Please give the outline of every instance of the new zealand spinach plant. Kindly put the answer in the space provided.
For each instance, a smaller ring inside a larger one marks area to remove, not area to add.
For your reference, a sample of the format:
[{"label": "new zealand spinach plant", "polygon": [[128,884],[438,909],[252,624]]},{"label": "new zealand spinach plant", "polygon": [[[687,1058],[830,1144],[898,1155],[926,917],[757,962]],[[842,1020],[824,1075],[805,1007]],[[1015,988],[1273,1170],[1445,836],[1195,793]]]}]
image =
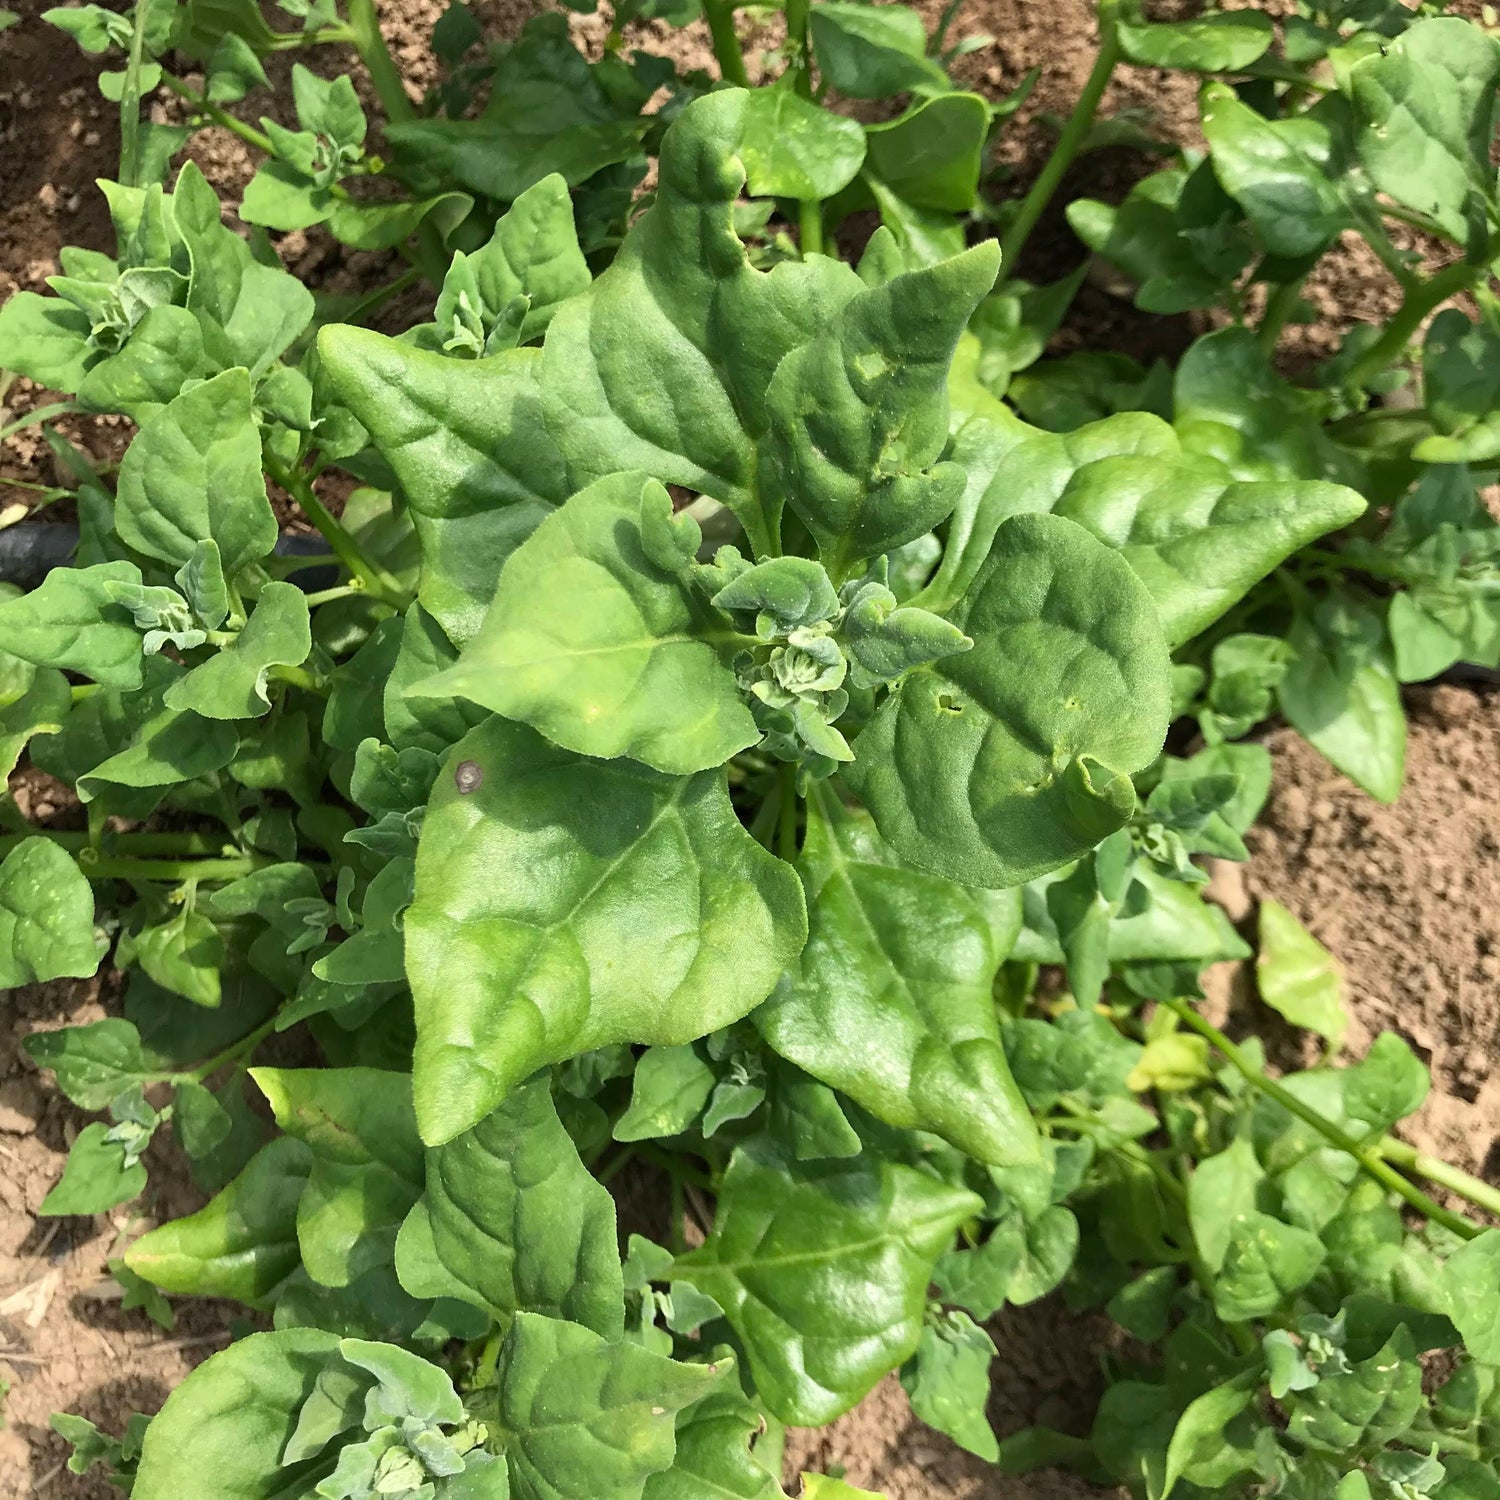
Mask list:
[{"label": "new zealand spinach plant", "polygon": [[[1280,28],[1254,10],[1165,24],[1105,0],[1100,61],[1047,169],[1021,201],[981,200],[984,146],[1005,110],[951,86],[947,40],[902,6],[788,5],[784,71],[757,89],[670,78],[641,54],[586,63],[553,16],[483,59],[468,13],[450,9],[433,43],[450,72],[419,111],[393,73],[369,8],[295,10],[302,32],[271,33],[257,10],[143,0],[128,18],[92,7],[59,13],[86,45],[125,45],[125,166],[108,194],[118,250],[64,252],[62,276],[0,309],[0,362],[68,398],[33,413],[118,412],[139,428],[115,471],[44,428],[81,517],[77,562],[0,601],[0,753],[74,789],[81,826],[62,832],[0,805],[0,985],[122,970],[122,1014],[27,1039],[88,1124],[42,1212],[97,1214],[138,1197],[153,1135],[169,1124],[209,1203],[134,1239],[115,1268],[129,1305],[169,1322],[173,1295],[233,1297],[263,1320],[119,1438],[61,1416],[79,1471],[98,1463],[139,1500],[276,1497],[657,1500],[781,1496],[781,1429],[832,1420],[898,1368],[917,1416],[1008,1469],[1061,1461],[1144,1494],[1474,1498],[1497,1494],[1500,1234],[1452,1207],[1500,1211],[1500,1194],[1388,1133],[1422,1103],[1427,1074],[1398,1037],[1334,1067],[1345,1020],[1330,957],[1274,904],[1259,919],[1260,994],[1329,1044],[1325,1065],[1278,1079],[1195,1008],[1202,968],[1252,951],[1202,892],[1198,854],[1234,860],[1270,786],[1269,753],[1244,738],[1275,706],[1378,796],[1399,786],[1397,681],[1500,658],[1495,526],[1477,499],[1494,408],[1486,276],[1496,196],[1488,149],[1500,48],[1479,25],[1382,6],[1312,7]],[[1041,358],[1080,281],[1030,287],[1011,274],[1123,59],[1239,78],[1204,89],[1207,155],[1147,179],[1122,205],[1072,204],[1079,235],[1138,279],[1145,308],[1227,307],[1174,374],[1100,354]],[[143,92],[208,60],[195,117],[226,123],[270,52],[352,41],[377,83],[399,197],[367,196],[366,120],[351,85],[293,73],[297,132],[268,121],[243,220],[400,247],[438,292],[431,319],[393,338],[357,326],[376,304],[321,308],[260,236],[235,233],[203,173],[136,117]],[[1059,1289],[1129,1332],[1090,1436],[1034,1428],[998,1443],[985,1417],[993,1313]],[[1314,263],[1351,226],[1381,252],[1414,221],[1463,246],[1434,276],[1391,247],[1404,309],[1295,388],[1269,362]],[[276,499],[324,535],[332,578],[279,551]],[[658,1240],[621,1230],[609,1187],[636,1177],[657,1200]],[[863,126],[828,108],[828,96],[915,98],[893,122]],[[730,6],[705,7],[725,80],[748,83]],[[1437,304],[1466,287],[1480,299],[1431,323],[1411,402],[1406,348]],[[852,265],[825,251],[862,210],[883,221]],[[660,153],[653,193],[631,204],[648,150]],[[806,1476],[817,1500],[856,1494],[835,1477]]]}]

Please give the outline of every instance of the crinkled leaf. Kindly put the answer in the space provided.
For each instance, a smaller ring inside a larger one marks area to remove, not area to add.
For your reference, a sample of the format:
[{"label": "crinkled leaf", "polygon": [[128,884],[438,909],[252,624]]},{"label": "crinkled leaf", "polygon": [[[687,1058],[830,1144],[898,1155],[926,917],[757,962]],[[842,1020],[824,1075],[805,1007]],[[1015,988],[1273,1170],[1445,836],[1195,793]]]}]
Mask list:
[{"label": "crinkled leaf", "polygon": [[712,1234],[705,1246],[678,1259],[677,1272],[719,1303],[745,1346],[757,1389],[769,1408],[784,1420],[809,1425],[828,1421],[860,1401],[884,1374],[912,1355],[919,1343],[926,1289],[935,1262],[960,1222],[978,1210],[979,1199],[905,1166],[869,1158],[853,1162],[793,1163],[764,1143],[739,1147],[724,1177]]},{"label": "crinkled leaf", "polygon": [[1046,516],[1015,516],[1003,523],[969,590],[948,614],[975,641],[975,649],[910,673],[861,734],[846,778],[872,811],[883,838],[910,862],[970,885],[1017,885],[1077,857],[1126,822],[1136,803],[1129,775],[1157,757],[1164,733],[1170,698],[1168,661],[1158,618],[1146,590],[1119,555],[1070,522]]},{"label": "crinkled leaf", "polygon": [[805,907],[796,875],[750,840],[733,813],[720,772],[673,779],[628,762],[591,762],[549,745],[526,726],[493,719],[460,742],[440,775],[418,847],[416,900],[406,916],[407,957],[417,1005],[416,1100],[424,1140],[437,1145],[475,1124],[536,1068],[615,1041],[677,1045],[738,1019],[764,998],[806,939]]},{"label": "crinkled leaf", "polygon": [[979,1159],[1003,1166],[1036,1157],[1036,1134],[1005,1060],[990,986],[1019,929],[1018,898],[975,889],[906,866],[880,838],[867,814],[846,809],[826,789],[813,791],[800,867],[809,907],[809,938],[801,958],[752,1018],[774,1050],[892,1125],[934,1132]]},{"label": "crinkled leaf", "polygon": [[396,1265],[404,1287],[416,1297],[450,1296],[473,1303],[502,1318],[521,1312],[561,1316],[615,1339],[623,1329],[623,1293],[612,1198],[585,1170],[551,1100],[548,1076],[541,1075],[515,1090],[498,1109],[460,1136],[426,1152],[427,1190],[403,1223],[397,1243]]}]

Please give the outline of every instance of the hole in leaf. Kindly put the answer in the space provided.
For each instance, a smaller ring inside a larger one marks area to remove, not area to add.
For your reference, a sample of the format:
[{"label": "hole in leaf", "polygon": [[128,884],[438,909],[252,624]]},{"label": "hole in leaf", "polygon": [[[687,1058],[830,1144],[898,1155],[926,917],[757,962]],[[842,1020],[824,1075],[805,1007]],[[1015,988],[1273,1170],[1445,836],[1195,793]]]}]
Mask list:
[{"label": "hole in leaf", "polygon": [[936,702],[940,710],[956,715],[963,713],[963,705],[951,695],[946,693],[938,693]]}]

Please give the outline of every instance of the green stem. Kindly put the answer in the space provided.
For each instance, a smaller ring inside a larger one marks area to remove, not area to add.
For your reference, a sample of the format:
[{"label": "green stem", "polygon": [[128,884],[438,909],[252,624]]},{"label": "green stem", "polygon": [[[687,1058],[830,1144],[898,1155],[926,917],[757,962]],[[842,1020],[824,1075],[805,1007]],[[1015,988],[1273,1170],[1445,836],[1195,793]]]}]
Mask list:
[{"label": "green stem", "polygon": [[250,855],[212,859],[197,859],[181,861],[95,855],[90,850],[81,850],[78,855],[78,867],[88,877],[94,879],[147,880],[178,883],[183,881],[204,882],[230,882],[276,862],[271,855]]},{"label": "green stem", "polygon": [[131,43],[120,102],[121,140],[121,181],[128,187],[140,186],[140,127],[141,73],[143,68],[145,43],[151,0],[137,0],[134,11]]},{"label": "green stem", "polygon": [[267,675],[270,680],[283,682],[294,687],[322,695],[327,695],[329,688],[325,681],[302,667],[280,664],[269,667]]},{"label": "green stem", "polygon": [[1500,1216],[1500,1190],[1448,1163],[1421,1152],[1403,1141],[1387,1135],[1375,1147],[1382,1156],[1407,1170],[1449,1190],[1484,1211]]},{"label": "green stem", "polygon": [[1249,1084],[1321,1134],[1331,1144],[1351,1156],[1367,1174],[1396,1194],[1429,1219],[1465,1239],[1473,1239],[1483,1232],[1482,1227],[1465,1217],[1448,1211],[1400,1174],[1384,1159],[1383,1143],[1364,1145],[1267,1075],[1245,1055],[1229,1037],[1198,1014],[1188,1002],[1178,999],[1165,1004],[1191,1029],[1208,1040]]},{"label": "green stem", "polygon": [[309,593],[305,596],[305,601],[310,609],[340,599],[359,595],[366,592],[363,581],[357,578],[347,584],[338,585],[321,591]]},{"label": "green stem", "polygon": [[7,439],[16,433],[45,422],[55,417],[81,411],[81,407],[72,402],[65,401],[35,408],[30,412],[0,429],[0,441]]},{"label": "green stem", "polygon": [[743,53],[736,33],[734,0],[705,0],[704,9],[710,32],[713,51],[724,81],[737,87],[749,87],[749,77]]},{"label": "green stem", "polygon": [[266,470],[273,480],[295,499],[352,575],[362,580],[367,592],[398,609],[403,609],[410,599],[397,580],[381,566],[365,556],[354,537],[318,498],[306,476],[299,471],[294,471],[267,455]]},{"label": "green stem", "polygon": [[1349,386],[1365,386],[1391,364],[1400,359],[1428,316],[1444,301],[1467,290],[1485,270],[1459,260],[1439,272],[1426,282],[1411,286],[1402,304],[1381,335],[1351,368],[1345,382]]},{"label": "green stem", "polygon": [[804,258],[811,254],[823,252],[824,242],[821,200],[809,199],[799,202],[799,239],[801,252]]},{"label": "green stem", "polygon": [[1014,273],[1026,243],[1086,139],[1103,96],[1121,56],[1116,23],[1117,0],[1099,0],[1100,49],[1093,68],[1051,156],[1026,195],[1017,214],[1002,238],[1001,284]]},{"label": "green stem", "polygon": [[405,92],[401,77],[382,35],[374,0],[349,0],[349,29],[353,43],[368,72],[388,121],[393,123],[409,121],[415,118],[415,111]]},{"label": "green stem", "polygon": [[810,0],[786,0],[785,9],[789,47],[796,72],[793,81],[794,90],[805,99],[812,99],[812,75],[809,37],[810,19]]},{"label": "green stem", "polygon": [[341,22],[310,32],[294,32],[278,33],[267,50],[275,52],[295,50],[305,47],[330,44],[351,44],[354,39],[352,29]]},{"label": "green stem", "polygon": [[257,1046],[274,1030],[276,1019],[274,1015],[247,1036],[194,1069],[172,1076],[175,1082],[200,1082],[220,1068],[252,1054]]},{"label": "green stem", "polygon": [[[221,855],[229,842],[221,835],[195,832],[179,833],[140,832],[109,835],[111,853],[153,856]],[[89,834],[81,831],[59,831],[36,829],[21,835],[0,837],[0,857],[9,852],[22,838],[41,834],[66,851],[76,853],[89,848]]]},{"label": "green stem", "polygon": [[782,762],[779,768],[780,796],[778,823],[777,852],[781,858],[789,863],[794,863],[797,856],[797,815],[796,768],[791,762]]},{"label": "green stem", "polygon": [[1269,296],[1257,333],[1258,342],[1262,351],[1268,356],[1274,352],[1281,333],[1299,303],[1302,283],[1298,280],[1278,284]]},{"label": "green stem", "polygon": [[267,135],[234,116],[204,95],[190,88],[180,80],[169,75],[164,75],[162,81],[167,88],[187,102],[190,108],[230,131],[255,149],[268,156],[274,154],[273,144]]}]

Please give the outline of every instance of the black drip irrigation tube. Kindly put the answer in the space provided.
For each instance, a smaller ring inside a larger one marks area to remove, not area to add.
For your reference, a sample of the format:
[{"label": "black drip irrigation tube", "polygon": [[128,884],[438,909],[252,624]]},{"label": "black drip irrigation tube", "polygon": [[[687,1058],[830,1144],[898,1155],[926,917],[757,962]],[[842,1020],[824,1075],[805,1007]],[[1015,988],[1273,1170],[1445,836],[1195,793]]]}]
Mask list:
[{"label": "black drip irrigation tube", "polygon": [[[52,569],[70,565],[81,536],[77,525],[57,522],[27,522],[0,529],[0,581],[28,589],[38,586]],[[321,536],[299,533],[282,533],[278,538],[274,552],[279,558],[309,558],[309,565],[291,572],[287,579],[309,593],[336,586],[341,572]]]}]

